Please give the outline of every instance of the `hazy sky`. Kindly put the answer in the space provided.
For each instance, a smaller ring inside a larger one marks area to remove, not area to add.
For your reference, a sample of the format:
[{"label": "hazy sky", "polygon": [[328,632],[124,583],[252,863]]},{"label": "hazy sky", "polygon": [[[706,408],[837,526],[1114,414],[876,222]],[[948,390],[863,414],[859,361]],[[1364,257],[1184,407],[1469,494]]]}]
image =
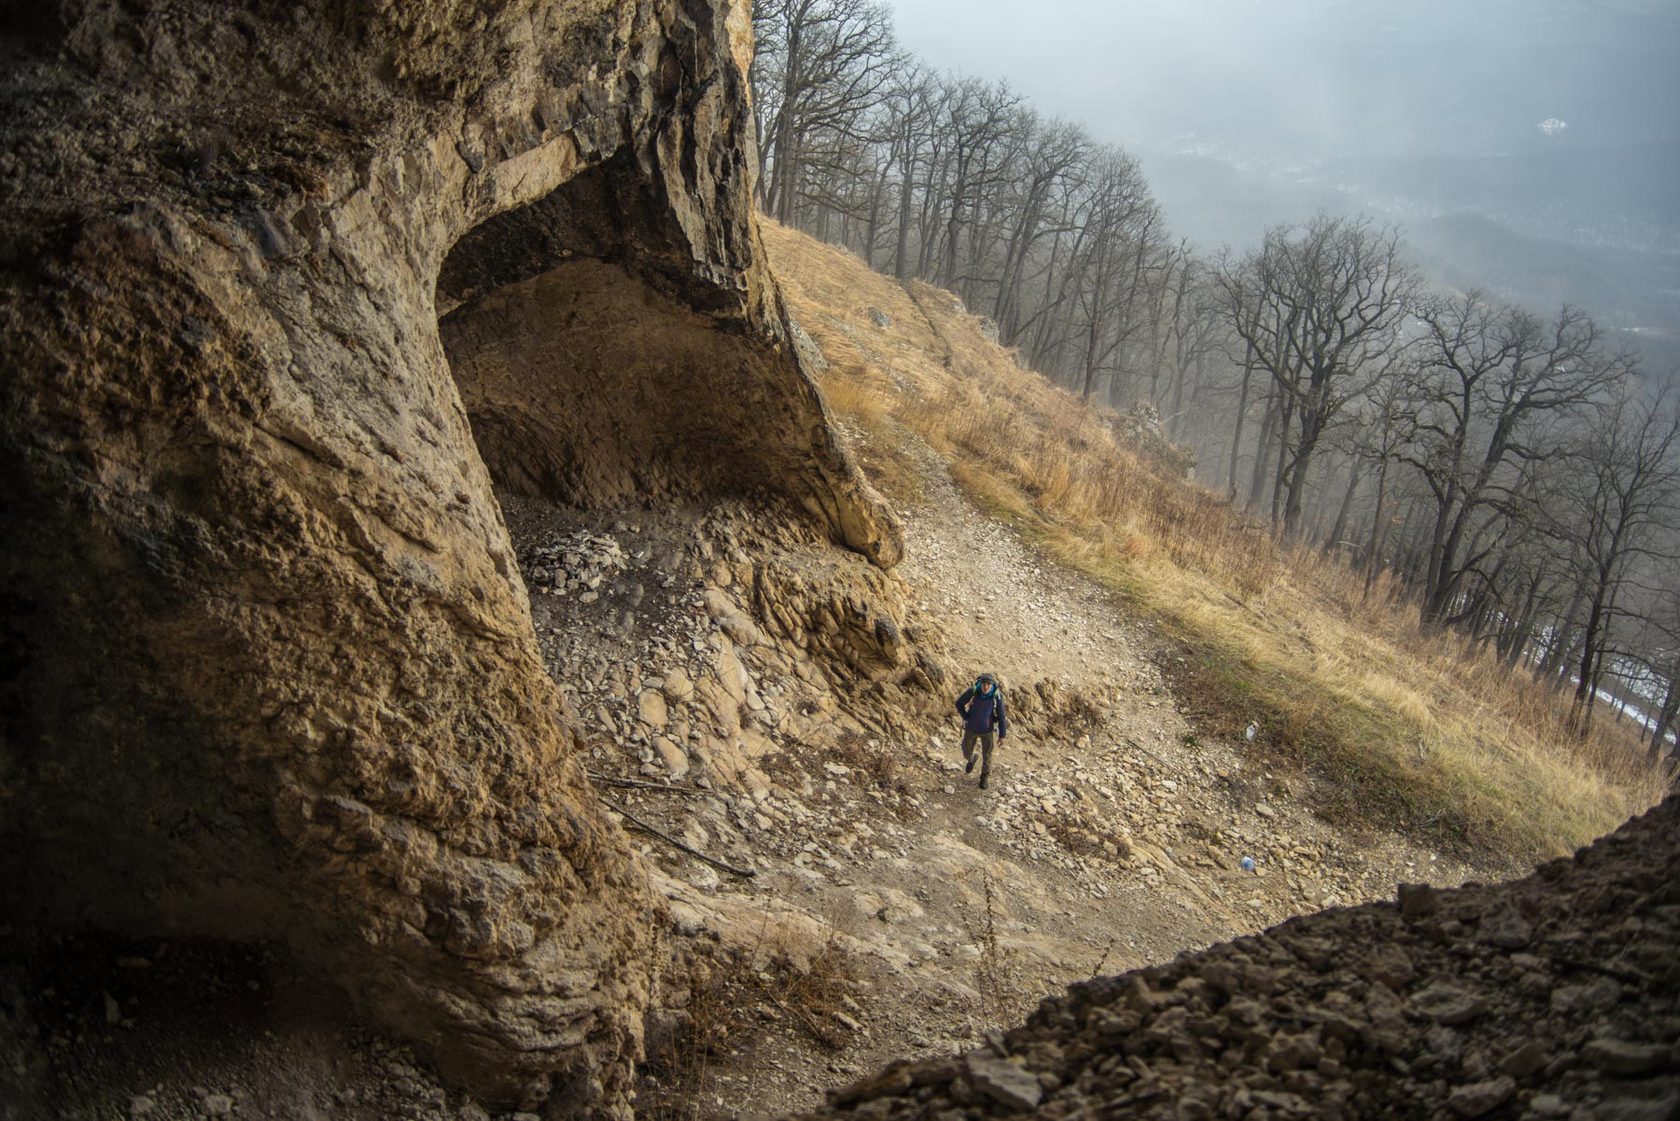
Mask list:
[{"label": "hazy sky", "polygon": [[902,42],[933,64],[988,78],[1005,77],[1038,106],[1080,121],[1111,140],[1161,144],[1195,138],[1279,155],[1352,154],[1473,154],[1547,141],[1537,126],[1552,117],[1567,122],[1564,140],[1593,145],[1680,138],[1680,0],[1402,0],[1031,0],[891,0]]}]

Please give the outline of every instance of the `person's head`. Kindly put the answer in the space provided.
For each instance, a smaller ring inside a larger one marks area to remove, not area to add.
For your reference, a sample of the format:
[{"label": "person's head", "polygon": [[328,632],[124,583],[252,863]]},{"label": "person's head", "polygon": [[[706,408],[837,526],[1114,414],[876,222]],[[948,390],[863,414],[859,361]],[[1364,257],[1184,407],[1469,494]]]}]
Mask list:
[{"label": "person's head", "polygon": [[996,679],[991,673],[981,673],[976,680],[976,690],[982,693],[989,693],[996,689]]}]

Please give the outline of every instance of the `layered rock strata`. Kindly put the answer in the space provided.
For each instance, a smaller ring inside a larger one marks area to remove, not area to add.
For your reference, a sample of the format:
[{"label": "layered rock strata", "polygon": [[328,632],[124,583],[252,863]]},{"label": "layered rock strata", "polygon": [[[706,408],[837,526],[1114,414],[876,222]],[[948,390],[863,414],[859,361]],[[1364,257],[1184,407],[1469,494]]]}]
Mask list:
[{"label": "layered rock strata", "polygon": [[446,1073],[498,1102],[552,1101],[560,1114],[624,1115],[654,943],[645,879],[591,795],[539,650],[492,480],[580,504],[765,487],[785,495],[833,539],[889,566],[899,535],[842,451],[794,354],[751,218],[745,5],[724,0],[239,3],[60,0],[0,24],[0,340],[5,358],[0,447],[0,858],[8,915],[138,932],[286,939],[330,966],[380,1024],[422,1045]]}]

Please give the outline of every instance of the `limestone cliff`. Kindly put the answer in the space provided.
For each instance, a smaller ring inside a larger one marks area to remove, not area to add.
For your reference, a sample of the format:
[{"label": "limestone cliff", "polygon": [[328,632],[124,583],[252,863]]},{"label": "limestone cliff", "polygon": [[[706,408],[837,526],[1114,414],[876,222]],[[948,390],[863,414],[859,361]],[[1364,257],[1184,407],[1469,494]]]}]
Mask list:
[{"label": "limestone cliff", "polygon": [[784,494],[834,539],[888,567],[898,558],[898,532],[839,447],[792,348],[752,221],[741,8],[727,0],[420,0],[293,4],[61,0],[0,21],[0,333],[5,361],[0,478],[0,857],[10,913],[132,931],[286,938],[331,967],[382,1025],[421,1044],[447,1073],[493,1099],[622,1115],[654,941],[645,879],[590,794],[555,689],[544,673],[493,482],[577,503],[766,488]]}]

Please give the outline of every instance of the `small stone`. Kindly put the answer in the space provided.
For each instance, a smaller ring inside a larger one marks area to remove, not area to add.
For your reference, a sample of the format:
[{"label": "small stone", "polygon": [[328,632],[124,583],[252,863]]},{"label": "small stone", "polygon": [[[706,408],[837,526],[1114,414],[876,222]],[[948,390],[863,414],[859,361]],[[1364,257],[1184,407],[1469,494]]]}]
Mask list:
[{"label": "small stone", "polygon": [[105,1020],[108,1025],[115,1025],[121,1022],[122,1017],[119,1003],[107,992],[102,994],[104,1005],[104,1012]]},{"label": "small stone", "polygon": [[1377,945],[1362,963],[1362,972],[1370,979],[1381,982],[1396,992],[1402,991],[1415,975],[1414,963],[1404,949],[1394,944]]},{"label": "small stone", "polygon": [[1256,813],[1261,817],[1270,819],[1276,817],[1276,810],[1267,803],[1262,802],[1256,804],[1255,809]]},{"label": "small stone", "polygon": [[1593,1121],[1670,1121],[1680,1113],[1680,1096],[1670,1094],[1657,1098],[1616,1097],[1599,1104],[1588,1116]]},{"label": "small stone", "polygon": [[838,1090],[832,1090],[827,1093],[828,1104],[835,1108],[845,1107],[861,1101],[869,1101],[889,1096],[902,1094],[911,1089],[914,1083],[907,1064],[894,1064],[878,1074],[866,1077]]},{"label": "small stone", "polygon": [[1485,1115],[1502,1104],[1515,1094],[1516,1088],[1514,1080],[1508,1077],[1501,1077],[1496,1079],[1472,1083],[1455,1089],[1448,1095],[1447,1106],[1457,1116],[1463,1118],[1475,1118]]},{"label": "small stone", "polygon": [[1017,1065],[981,1052],[976,1052],[966,1056],[966,1065],[974,1089],[983,1096],[1008,1109],[1023,1111],[1036,1108],[1042,1099],[1043,1089],[1036,1075]]},{"label": "small stone", "polygon": [[212,1093],[203,1098],[202,1109],[205,1115],[212,1117],[222,1117],[231,1115],[233,1108],[233,1100],[229,1095],[220,1093]]},{"label": "small stone", "polygon": [[134,1118],[149,1116],[157,1109],[156,1099],[144,1094],[132,1097],[129,1108],[129,1115]]},{"label": "small stone", "polygon": [[638,713],[642,722],[655,729],[663,728],[668,720],[668,709],[664,696],[658,692],[650,689],[642,692],[638,699]]},{"label": "small stone", "polygon": [[1431,1055],[1439,1061],[1452,1064],[1458,1063],[1463,1058],[1463,1039],[1462,1034],[1437,1024],[1424,1033],[1424,1043]]},{"label": "small stone", "polygon": [[1538,1042],[1530,1040],[1513,1051],[1500,1061],[1497,1068],[1500,1073],[1520,1080],[1525,1079],[1537,1073],[1549,1062],[1545,1050]]},{"label": "small stone", "polygon": [[691,767],[687,756],[682,749],[669,739],[662,735],[653,739],[653,748],[660,758],[670,776],[676,780],[686,777]]},{"label": "small stone", "polygon": [[1397,887],[1398,903],[1401,914],[1407,917],[1422,917],[1434,914],[1438,906],[1437,893],[1431,885],[1420,883],[1400,883]]},{"label": "small stone", "polygon": [[1488,1006],[1484,999],[1448,984],[1438,982],[1413,995],[1410,999],[1412,1006],[1422,1013],[1447,1026],[1458,1026],[1478,1018],[1487,1012]]},{"label": "small stone", "polygon": [[1665,1046],[1640,1044],[1611,1039],[1594,1039],[1583,1048],[1582,1057],[1586,1062],[1611,1074],[1620,1075],[1635,1075],[1648,1073],[1664,1066],[1669,1061],[1669,1048]]},{"label": "small stone", "polygon": [[1622,986],[1612,979],[1601,977],[1585,984],[1559,987],[1552,991],[1549,1004],[1553,1011],[1566,1016],[1606,1011],[1620,1001],[1622,994]]},{"label": "small stone", "polygon": [[1534,926],[1513,907],[1506,906],[1482,923],[1482,936],[1485,941],[1499,948],[1509,950],[1519,950],[1529,945],[1533,939]]},{"label": "small stone", "polygon": [[675,667],[666,673],[662,688],[664,694],[671,702],[679,702],[686,701],[694,695],[694,684],[685,671],[680,667]]}]

